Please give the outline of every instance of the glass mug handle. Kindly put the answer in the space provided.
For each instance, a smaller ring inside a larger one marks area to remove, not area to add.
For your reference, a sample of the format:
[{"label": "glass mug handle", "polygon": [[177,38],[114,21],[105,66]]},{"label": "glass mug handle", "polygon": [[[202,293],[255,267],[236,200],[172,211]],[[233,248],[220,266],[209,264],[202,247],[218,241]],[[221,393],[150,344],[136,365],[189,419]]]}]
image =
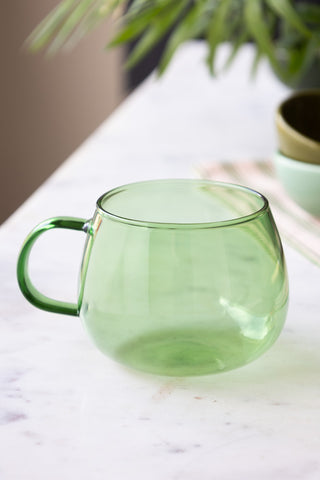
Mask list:
[{"label": "glass mug handle", "polygon": [[17,276],[19,286],[23,294],[30,303],[39,308],[47,311],[75,316],[79,315],[78,304],[59,301],[48,297],[42,294],[35,288],[30,279],[28,269],[29,258],[32,247],[39,236],[43,233],[54,228],[60,228],[82,231],[86,232],[88,227],[88,221],[84,219],[71,217],[54,217],[42,222],[32,230],[26,239],[19,254],[17,266]]}]

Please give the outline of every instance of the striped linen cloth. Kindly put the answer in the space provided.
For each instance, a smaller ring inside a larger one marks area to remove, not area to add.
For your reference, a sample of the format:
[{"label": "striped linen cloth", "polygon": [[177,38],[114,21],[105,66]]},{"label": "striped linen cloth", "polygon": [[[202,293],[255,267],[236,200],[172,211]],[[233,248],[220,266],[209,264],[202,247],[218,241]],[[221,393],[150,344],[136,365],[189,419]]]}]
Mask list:
[{"label": "striped linen cloth", "polygon": [[298,251],[315,264],[320,267],[320,220],[310,215],[291,200],[286,193],[276,178],[270,161],[241,161],[237,162],[224,162],[198,166],[197,171],[202,178],[233,183],[253,188],[264,195],[268,199],[280,234],[283,240]]}]

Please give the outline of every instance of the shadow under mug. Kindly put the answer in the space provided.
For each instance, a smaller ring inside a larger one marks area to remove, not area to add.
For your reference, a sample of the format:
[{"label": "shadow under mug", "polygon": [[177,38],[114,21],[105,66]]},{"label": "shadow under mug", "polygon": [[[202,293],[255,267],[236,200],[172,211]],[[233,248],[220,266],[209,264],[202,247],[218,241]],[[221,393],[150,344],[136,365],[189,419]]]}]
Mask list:
[{"label": "shadow under mug", "polygon": [[[155,374],[177,376],[202,375],[226,371],[243,365],[257,358],[273,344],[282,330],[286,315],[288,299],[288,287],[286,270],[281,243],[267,200],[260,194],[245,187],[203,180],[175,179],[140,182],[118,187],[99,197],[93,218],[89,220],[66,217],[53,218],[38,225],[26,239],[19,256],[17,268],[18,282],[25,297],[34,305],[48,311],[80,316],[86,329],[94,343],[103,353],[130,367]],[[28,260],[33,244],[42,233],[53,228],[66,228],[85,231],[87,235],[81,269],[77,304],[61,302],[44,296],[33,285],[28,273]]]}]

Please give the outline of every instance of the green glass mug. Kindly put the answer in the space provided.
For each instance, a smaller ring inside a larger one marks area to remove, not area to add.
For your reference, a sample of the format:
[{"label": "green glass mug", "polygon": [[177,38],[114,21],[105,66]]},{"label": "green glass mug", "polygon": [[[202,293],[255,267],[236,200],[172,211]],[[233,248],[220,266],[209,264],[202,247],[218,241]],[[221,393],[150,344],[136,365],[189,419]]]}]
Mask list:
[{"label": "green glass mug", "polygon": [[[254,360],[270,347],[280,334],[285,320],[288,301],[288,283],[282,245],[267,200],[260,194],[248,188],[230,184],[200,180],[173,179],[138,182],[113,189],[99,198],[93,218],[89,220],[65,217],[53,218],[38,225],[27,238],[20,253],[17,271],[20,288],[27,299],[36,306],[49,311],[79,316],[95,345],[105,354],[130,367],[155,374],[174,376],[204,375],[233,369]],[[80,275],[78,304],[70,304],[47,298],[35,289],[28,275],[28,259],[32,246],[39,235],[51,228],[67,228],[85,231],[87,235]]]}]

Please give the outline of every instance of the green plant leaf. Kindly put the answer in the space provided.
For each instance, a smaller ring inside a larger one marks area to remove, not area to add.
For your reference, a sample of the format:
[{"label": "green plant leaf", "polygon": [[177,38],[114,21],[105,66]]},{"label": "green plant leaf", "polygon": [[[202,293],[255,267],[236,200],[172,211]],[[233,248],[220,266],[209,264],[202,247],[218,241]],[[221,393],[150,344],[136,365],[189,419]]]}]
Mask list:
[{"label": "green plant leaf", "polygon": [[267,27],[262,11],[261,2],[257,0],[246,0],[245,7],[245,19],[247,26],[248,30],[257,44],[259,51],[268,58],[270,63],[273,68],[279,75],[283,73],[280,66],[277,61],[275,54],[274,47],[272,42],[272,38],[270,32]]},{"label": "green plant leaf", "polygon": [[242,33],[238,35],[237,40],[233,43],[231,52],[226,61],[224,65],[224,70],[228,69],[234,60],[238,52],[242,45],[244,45],[249,39],[249,35],[247,31],[243,31]]},{"label": "green plant leaf", "polygon": [[48,53],[53,54],[57,52],[64,44],[70,35],[74,30],[79,23],[88,12],[93,3],[97,0],[81,0],[66,19],[61,26],[59,30],[56,34],[48,48]]},{"label": "green plant leaf", "polygon": [[311,38],[302,47],[294,49],[293,48],[287,49],[284,48],[283,54],[285,66],[286,74],[292,86],[295,86],[311,66],[316,54],[317,50],[319,47],[319,39],[315,38]]},{"label": "green plant leaf", "polygon": [[230,32],[229,26],[227,22],[228,16],[230,12],[230,8],[233,4],[233,0],[221,0],[217,7],[215,11],[213,12],[212,19],[209,25],[208,31],[207,40],[209,44],[209,52],[207,60],[211,74],[215,74],[214,67],[215,57],[217,48],[219,44],[229,36]]},{"label": "green plant leaf", "polygon": [[[303,57],[304,62],[301,66],[301,70],[303,70],[302,74],[310,67],[315,58],[315,57],[319,56],[320,50],[320,40],[319,36],[315,36],[310,39],[306,45],[306,48]],[[299,74],[301,74],[300,71]]]},{"label": "green plant leaf", "polygon": [[305,66],[309,63],[307,60],[307,47],[305,46],[304,48],[297,50],[290,50],[288,58],[288,72],[290,76],[294,76],[298,73],[303,71]]},{"label": "green plant leaf", "polygon": [[166,12],[164,12],[154,20],[146,32],[138,42],[125,64],[126,68],[132,68],[136,64],[150,51],[153,46],[155,46],[175,22],[181,13],[185,6],[185,0],[175,1],[175,4],[170,3]]},{"label": "green plant leaf", "polygon": [[171,35],[158,67],[158,74],[162,75],[170,62],[177,48],[185,41],[191,38],[195,38],[204,32],[208,22],[208,18],[206,17],[207,9],[206,2],[198,0],[185,16]]},{"label": "green plant leaf", "polygon": [[158,3],[162,1],[160,0],[153,0],[151,3],[150,0],[133,0],[128,6],[126,15],[130,15],[131,13],[134,17],[136,14],[136,12],[140,12],[145,8],[150,8],[150,6],[153,6]]},{"label": "green plant leaf", "polygon": [[122,21],[124,25],[108,45],[108,47],[113,47],[127,42],[139,36],[142,32],[146,31],[152,22],[156,21],[158,16],[169,6],[174,6],[170,0],[162,1],[157,3],[149,4],[148,8],[143,8],[143,10],[136,10],[134,17],[132,13],[123,16]]},{"label": "green plant leaf", "polygon": [[109,17],[121,4],[126,3],[126,0],[98,0],[86,13],[83,18],[65,43],[64,48],[71,49],[85,36],[107,17]]},{"label": "green plant leaf", "polygon": [[289,0],[266,0],[266,2],[273,11],[274,11],[287,22],[299,31],[303,35],[309,37],[313,34],[310,31],[302,21]]},{"label": "green plant leaf", "polygon": [[28,49],[32,52],[37,52],[45,48],[52,39],[57,30],[72,9],[78,2],[78,0],[64,0],[47,15],[41,22],[33,31],[27,39],[26,42]]},{"label": "green plant leaf", "polygon": [[320,24],[320,7],[319,5],[309,4],[298,4],[297,7],[297,13],[304,22],[306,24],[312,29],[313,28],[319,28]]},{"label": "green plant leaf", "polygon": [[261,60],[262,60],[263,54],[259,48],[260,47],[257,47],[255,53],[254,59],[251,68],[251,78],[253,78],[256,76],[259,65]]}]

